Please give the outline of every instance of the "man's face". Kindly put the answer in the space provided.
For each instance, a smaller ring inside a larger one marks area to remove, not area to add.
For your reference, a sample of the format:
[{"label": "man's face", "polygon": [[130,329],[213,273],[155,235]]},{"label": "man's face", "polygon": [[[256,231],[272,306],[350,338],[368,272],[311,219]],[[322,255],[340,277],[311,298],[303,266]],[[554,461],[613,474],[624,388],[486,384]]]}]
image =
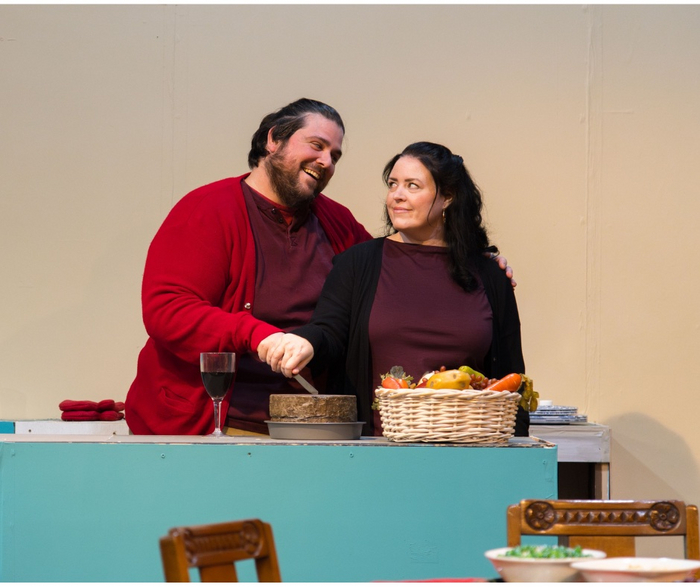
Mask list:
[{"label": "man's face", "polygon": [[334,173],[335,166],[342,154],[343,131],[336,123],[319,114],[312,113],[306,116],[305,125],[293,134],[286,143],[273,143],[274,151],[264,159],[265,170],[276,193],[283,204],[289,207],[296,207],[312,201],[327,185]]}]

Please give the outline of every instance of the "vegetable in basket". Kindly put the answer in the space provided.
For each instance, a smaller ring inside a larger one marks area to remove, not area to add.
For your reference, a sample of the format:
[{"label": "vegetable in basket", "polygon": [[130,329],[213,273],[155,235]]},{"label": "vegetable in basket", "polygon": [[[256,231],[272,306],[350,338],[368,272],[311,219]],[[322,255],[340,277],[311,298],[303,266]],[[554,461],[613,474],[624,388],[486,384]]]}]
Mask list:
[{"label": "vegetable in basket", "polygon": [[448,389],[464,390],[479,389],[498,391],[521,392],[520,406],[527,411],[536,411],[538,404],[539,393],[533,389],[533,380],[523,374],[511,373],[500,379],[489,379],[479,372],[468,366],[461,366],[457,369],[448,370],[443,366],[437,371],[429,372],[423,375],[417,384],[412,384],[412,377],[407,375],[401,366],[393,366],[389,373],[382,375],[381,387],[390,389],[413,388]]},{"label": "vegetable in basket", "polygon": [[389,372],[380,376],[382,380],[380,385],[385,388],[391,389],[410,388],[413,378],[405,373],[403,367],[399,366],[393,366]]},{"label": "vegetable in basket", "polygon": [[522,383],[522,376],[516,373],[512,373],[504,377],[487,386],[486,389],[496,391],[506,391],[515,392],[519,390]]},{"label": "vegetable in basket", "polygon": [[453,370],[447,370],[436,373],[429,378],[426,383],[426,388],[439,389],[456,389],[461,390],[470,389],[471,378],[469,374],[454,368]]},{"label": "vegetable in basket", "polygon": [[538,406],[538,400],[539,396],[538,392],[534,390],[532,379],[522,374],[512,373],[491,384],[486,387],[487,390],[502,391],[520,392],[522,396],[520,402],[520,406],[525,410],[530,412],[536,410]]}]

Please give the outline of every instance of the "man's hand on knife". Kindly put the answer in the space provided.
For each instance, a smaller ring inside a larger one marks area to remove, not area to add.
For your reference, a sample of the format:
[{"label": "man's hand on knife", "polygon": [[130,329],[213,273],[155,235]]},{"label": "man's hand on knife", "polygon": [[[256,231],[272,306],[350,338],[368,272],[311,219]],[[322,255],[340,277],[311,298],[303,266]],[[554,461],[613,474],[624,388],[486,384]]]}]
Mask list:
[{"label": "man's hand on knife", "polygon": [[311,344],[305,339],[296,335],[287,333],[283,334],[277,333],[263,340],[258,347],[258,354],[260,359],[268,363],[273,371],[281,373],[287,377],[292,377],[298,374],[309,362],[313,358],[314,350]]}]

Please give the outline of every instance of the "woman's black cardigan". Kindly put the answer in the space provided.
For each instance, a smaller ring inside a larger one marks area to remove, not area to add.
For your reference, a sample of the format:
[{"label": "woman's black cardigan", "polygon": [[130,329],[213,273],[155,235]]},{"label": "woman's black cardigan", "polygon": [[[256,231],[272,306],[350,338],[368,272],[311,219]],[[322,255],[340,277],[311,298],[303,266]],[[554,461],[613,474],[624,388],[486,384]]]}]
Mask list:
[{"label": "woman's black cardigan", "polygon": [[[374,431],[371,405],[373,400],[372,365],[368,330],[371,311],[381,270],[384,238],[378,238],[354,246],[334,258],[334,266],[327,279],[310,323],[292,331],[310,341],[314,348],[314,358],[310,365],[313,373],[317,374],[328,369],[326,393],[356,395],[358,399],[358,418],[365,423],[362,435],[372,435]],[[485,256],[478,255],[474,258],[493,313],[493,334],[491,347],[485,362],[484,374],[491,378],[499,378],[511,373],[526,373],[522,354],[519,315],[512,285],[497,263]],[[516,436],[528,436],[529,414],[519,407],[516,422]]]}]

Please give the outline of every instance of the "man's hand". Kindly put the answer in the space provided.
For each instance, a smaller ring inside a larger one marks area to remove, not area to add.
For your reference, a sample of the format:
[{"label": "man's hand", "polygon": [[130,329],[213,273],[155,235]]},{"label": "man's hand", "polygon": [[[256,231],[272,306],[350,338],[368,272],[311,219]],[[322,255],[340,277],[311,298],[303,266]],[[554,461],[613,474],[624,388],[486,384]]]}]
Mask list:
[{"label": "man's hand", "polygon": [[257,348],[258,356],[261,362],[267,362],[267,357],[270,352],[278,345],[281,340],[284,334],[283,332],[278,332],[267,337],[261,341]]},{"label": "man's hand", "polygon": [[260,359],[268,363],[273,371],[282,373],[284,376],[289,377],[299,373],[309,362],[314,357],[314,350],[311,344],[305,339],[296,335],[286,333],[273,335],[263,340],[259,346],[258,351]]},{"label": "man's hand", "polygon": [[490,258],[496,261],[501,269],[505,271],[506,276],[511,280],[512,287],[514,288],[517,286],[517,282],[513,278],[513,269],[509,266],[506,258],[500,255],[496,255],[495,253],[486,253]]}]

